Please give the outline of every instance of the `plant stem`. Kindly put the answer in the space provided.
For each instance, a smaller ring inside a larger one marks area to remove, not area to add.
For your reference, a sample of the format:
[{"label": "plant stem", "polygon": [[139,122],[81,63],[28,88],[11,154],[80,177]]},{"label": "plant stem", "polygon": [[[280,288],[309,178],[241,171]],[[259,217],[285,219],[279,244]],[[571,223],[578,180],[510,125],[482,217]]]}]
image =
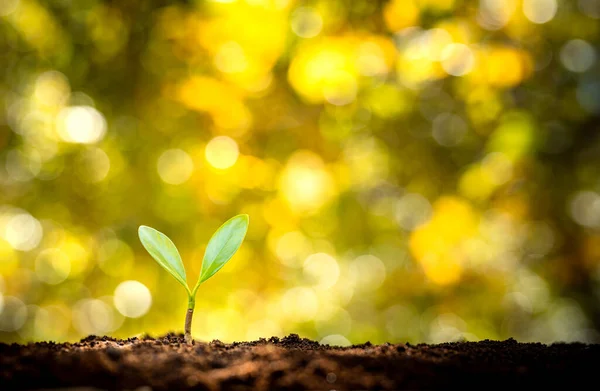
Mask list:
[{"label": "plant stem", "polygon": [[186,315],[185,322],[185,342],[189,345],[191,345],[193,340],[191,333],[192,318],[193,316],[194,309],[192,308],[188,308]]},{"label": "plant stem", "polygon": [[186,313],[185,324],[185,342],[189,345],[191,345],[193,341],[193,338],[191,334],[191,328],[193,315],[195,304],[195,291],[193,295],[188,295],[188,309]]}]

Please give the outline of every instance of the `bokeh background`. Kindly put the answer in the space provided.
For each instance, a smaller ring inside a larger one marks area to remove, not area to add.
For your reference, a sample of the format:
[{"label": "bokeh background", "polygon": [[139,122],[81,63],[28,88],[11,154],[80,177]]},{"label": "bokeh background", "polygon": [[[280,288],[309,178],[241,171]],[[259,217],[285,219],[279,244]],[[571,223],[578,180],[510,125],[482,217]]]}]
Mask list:
[{"label": "bokeh background", "polygon": [[521,341],[600,341],[600,0],[463,0],[317,1],[1,0],[0,11],[0,341],[73,341],[90,334],[120,337],[182,331],[187,301],[184,289],[149,257],[137,239],[137,226],[147,224],[169,235],[179,248],[192,286],[196,283],[206,242],[220,224],[237,213],[250,214],[250,231],[239,253],[199,290],[192,334],[198,339],[247,340],[295,333],[330,344],[445,341],[514,338]]}]

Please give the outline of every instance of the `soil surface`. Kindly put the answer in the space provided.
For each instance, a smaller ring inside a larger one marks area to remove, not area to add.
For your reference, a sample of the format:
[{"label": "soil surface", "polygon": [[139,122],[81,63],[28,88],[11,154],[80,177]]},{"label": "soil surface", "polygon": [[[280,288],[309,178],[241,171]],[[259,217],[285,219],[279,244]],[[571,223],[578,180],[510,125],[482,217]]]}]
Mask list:
[{"label": "soil surface", "polygon": [[207,343],[196,341],[190,346],[186,345],[182,334],[169,334],[158,338],[147,337],[119,340],[108,337],[90,336],[77,343],[62,343],[0,344],[0,390],[135,390],[140,391],[163,390],[370,390],[431,389],[505,389],[512,387],[539,389],[543,387],[576,389],[597,383],[600,365],[600,344],[560,343],[548,345],[537,343],[521,343],[514,340],[445,343],[434,345],[387,344],[375,345],[368,343],[343,348],[324,345],[292,334],[284,338],[261,339],[257,341],[226,344],[217,340]]}]

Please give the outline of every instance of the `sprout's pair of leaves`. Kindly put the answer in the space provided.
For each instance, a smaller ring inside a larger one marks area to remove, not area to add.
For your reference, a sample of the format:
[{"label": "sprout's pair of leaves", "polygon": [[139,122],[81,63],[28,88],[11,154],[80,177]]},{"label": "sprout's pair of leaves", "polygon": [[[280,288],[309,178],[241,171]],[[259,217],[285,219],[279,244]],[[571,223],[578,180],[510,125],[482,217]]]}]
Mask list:
[{"label": "sprout's pair of leaves", "polygon": [[141,243],[154,259],[180,283],[185,287],[189,295],[193,297],[201,283],[210,278],[228,262],[240,247],[246,234],[249,222],[249,216],[244,214],[235,216],[227,221],[217,230],[208,243],[203,260],[200,276],[195,288],[191,292],[186,281],[186,275],[182,260],[175,245],[167,236],[153,228],[145,226],[140,226],[138,232]]}]

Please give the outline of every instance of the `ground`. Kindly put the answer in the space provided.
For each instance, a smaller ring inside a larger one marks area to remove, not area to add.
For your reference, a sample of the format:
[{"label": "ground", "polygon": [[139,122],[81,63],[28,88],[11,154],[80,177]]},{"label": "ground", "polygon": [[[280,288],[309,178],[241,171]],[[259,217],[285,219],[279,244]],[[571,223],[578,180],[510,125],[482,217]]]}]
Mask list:
[{"label": "ground", "polygon": [[367,343],[344,348],[327,346],[292,334],[284,338],[261,339],[257,341],[226,344],[219,341],[205,342],[195,341],[193,345],[186,345],[181,335],[171,333],[157,338],[147,337],[122,340],[105,337],[90,336],[77,343],[59,343],[45,342],[21,345],[0,344],[0,390],[47,390],[51,389],[104,390],[291,390],[392,390],[477,388],[482,389],[506,389],[510,387],[553,388],[581,388],[597,381],[600,361],[600,344],[558,343],[549,345],[538,343],[521,343],[512,339],[501,341],[456,342],[432,345],[390,344],[374,345]]}]

